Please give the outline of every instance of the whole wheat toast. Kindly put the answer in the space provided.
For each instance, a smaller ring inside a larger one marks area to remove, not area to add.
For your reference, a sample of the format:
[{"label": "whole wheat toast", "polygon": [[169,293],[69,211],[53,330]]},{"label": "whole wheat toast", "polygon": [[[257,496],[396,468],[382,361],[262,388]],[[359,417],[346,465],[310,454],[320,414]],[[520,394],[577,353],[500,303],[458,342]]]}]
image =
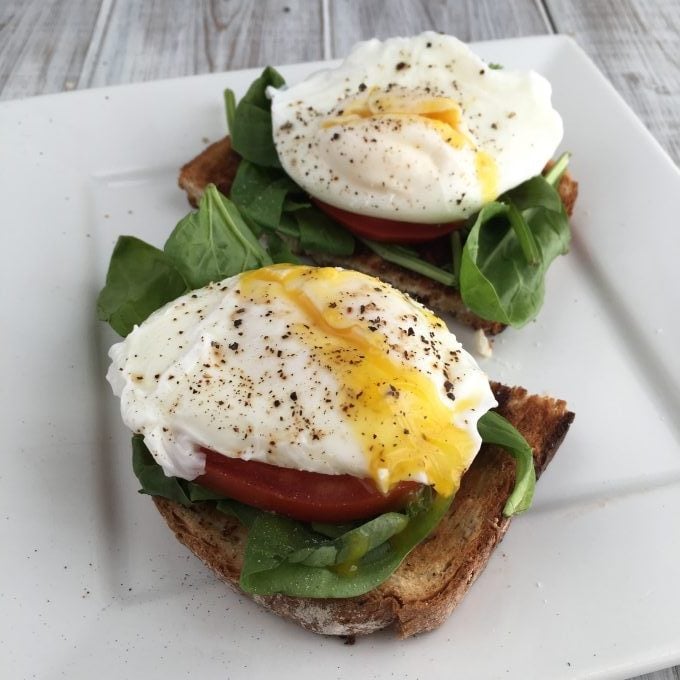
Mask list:
[{"label": "whole wheat toast", "polygon": [[[358,250],[350,257],[340,257],[311,252],[305,254],[320,266],[340,266],[378,277],[412,296],[426,306],[441,314],[448,313],[470,327],[483,330],[491,336],[503,330],[504,324],[483,319],[466,308],[458,291],[412,271],[386,261],[368,250]],[[222,194],[228,195],[241,158],[233,149],[228,136],[211,145],[181,168],[178,182],[180,187],[185,191],[192,206],[196,207],[205,187],[210,183],[214,183]],[[566,171],[559,180],[558,191],[568,215],[572,214],[578,191],[578,184]],[[448,242],[444,247],[448,251]]]},{"label": "whole wheat toast", "polygon": [[[501,540],[511,521],[501,513],[514,484],[515,463],[508,453],[497,447],[484,445],[466,473],[450,509],[430,536],[413,550],[391,577],[377,588],[361,596],[344,599],[321,599],[297,598],[281,595],[252,597],[260,605],[316,633],[336,635],[360,635],[392,626],[399,637],[405,638],[437,627],[448,617],[487,563],[494,548]],[[162,498],[154,498],[155,505],[177,537],[224,581],[237,590],[247,534],[247,530],[235,518],[222,514],[206,503],[189,508]],[[574,416],[562,400],[528,394],[523,388],[491,384],[499,405],[497,410],[517,428],[532,446],[537,477],[545,469],[565,436]]]}]

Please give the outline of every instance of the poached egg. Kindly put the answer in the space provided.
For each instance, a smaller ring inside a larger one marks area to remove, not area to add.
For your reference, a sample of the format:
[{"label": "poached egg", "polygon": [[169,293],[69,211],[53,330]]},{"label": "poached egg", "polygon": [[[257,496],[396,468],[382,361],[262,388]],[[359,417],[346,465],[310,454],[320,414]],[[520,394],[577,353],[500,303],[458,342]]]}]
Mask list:
[{"label": "poached egg", "polygon": [[167,475],[191,480],[205,472],[204,447],[226,456],[325,474],[348,474],[372,480],[384,493],[400,481],[415,481],[431,485],[441,495],[452,495],[481,445],[476,421],[496,403],[485,375],[439,318],[405,294],[375,278],[349,270],[288,265],[275,265],[240,274],[184,295],[161,308],[110,350],[111,364],[107,376],[115,394],[120,397],[123,420],[130,429],[143,435],[146,446]]},{"label": "poached egg", "polygon": [[339,67],[318,72],[297,85],[281,89],[269,88],[274,141],[281,164],[289,176],[314,197],[333,206],[359,214],[399,221],[436,224],[463,220],[506,191],[541,172],[562,139],[562,120],[551,104],[551,85],[537,73],[491,68],[458,39],[430,31],[411,38],[374,39],[357,44]]}]

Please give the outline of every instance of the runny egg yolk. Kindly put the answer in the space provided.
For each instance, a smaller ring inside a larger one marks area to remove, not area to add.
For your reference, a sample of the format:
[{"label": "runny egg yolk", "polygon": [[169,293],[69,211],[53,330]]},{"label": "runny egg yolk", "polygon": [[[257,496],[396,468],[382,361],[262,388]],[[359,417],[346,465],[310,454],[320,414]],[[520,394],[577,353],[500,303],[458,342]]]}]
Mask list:
[{"label": "runny egg yolk", "polygon": [[418,121],[435,130],[446,143],[456,149],[470,148],[475,152],[475,168],[484,203],[490,201],[498,196],[499,173],[495,160],[490,154],[477,148],[477,144],[465,127],[461,108],[453,99],[445,97],[424,97],[418,94],[405,92],[385,92],[375,87],[366,93],[344,103],[341,114],[331,117],[321,125],[325,128],[348,125],[355,122],[368,119],[377,121],[383,119]]},{"label": "runny egg yolk", "polygon": [[[283,300],[302,313],[305,321],[291,324],[289,331],[303,342],[315,362],[330,371],[339,386],[334,408],[339,408],[361,445],[372,479],[379,489],[386,491],[399,481],[426,478],[439,494],[449,496],[457,490],[460,478],[476,452],[477,446],[467,431],[454,425],[455,416],[476,406],[472,399],[445,402],[431,378],[408,362],[396,360],[385,338],[370,321],[347,313],[353,301],[337,299],[337,290],[351,290],[354,272],[329,268],[293,267],[284,264],[244,273],[240,282],[241,294],[248,302],[265,305],[273,299]],[[427,317],[432,324],[442,323],[432,315]]]}]

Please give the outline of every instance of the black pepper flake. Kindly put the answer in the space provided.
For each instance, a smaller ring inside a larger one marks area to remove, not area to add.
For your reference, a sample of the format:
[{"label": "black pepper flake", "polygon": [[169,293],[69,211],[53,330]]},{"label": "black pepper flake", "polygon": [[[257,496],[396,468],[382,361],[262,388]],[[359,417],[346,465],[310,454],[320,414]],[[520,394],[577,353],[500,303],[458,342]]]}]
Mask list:
[{"label": "black pepper flake", "polygon": [[410,65],[405,62],[402,61],[402,62],[397,63],[395,68],[396,68],[397,71],[401,71],[402,70],[410,67]]},{"label": "black pepper flake", "polygon": [[278,399],[273,402],[274,403],[274,407],[279,407],[281,403]]},{"label": "black pepper flake", "polygon": [[409,327],[407,331],[407,335],[410,336],[414,336],[415,334],[414,329],[411,327]]},{"label": "black pepper flake", "polygon": [[366,90],[367,89],[367,85],[365,83],[361,83],[358,87],[359,91],[362,92]]},{"label": "black pepper flake", "polygon": [[296,392],[294,391],[292,392],[291,392],[289,396],[292,401],[297,401],[298,397]]},{"label": "black pepper flake", "polygon": [[237,350],[239,346],[237,342],[234,342],[228,345],[229,349],[233,351]]},{"label": "black pepper flake", "polygon": [[233,323],[234,327],[237,328],[241,326],[243,322],[241,319],[235,319]]},{"label": "black pepper flake", "polygon": [[331,138],[331,141],[337,141],[340,137],[340,133],[337,132],[333,134]]}]

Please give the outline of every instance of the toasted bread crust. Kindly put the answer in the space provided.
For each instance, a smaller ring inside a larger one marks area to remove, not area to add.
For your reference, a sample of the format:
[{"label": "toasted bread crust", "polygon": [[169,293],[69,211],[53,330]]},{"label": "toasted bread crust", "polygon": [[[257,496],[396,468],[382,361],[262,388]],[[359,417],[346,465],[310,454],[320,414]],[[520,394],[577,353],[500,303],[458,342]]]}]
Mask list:
[{"label": "toasted bread crust", "polygon": [[231,138],[227,136],[205,148],[199,155],[184,165],[180,170],[178,181],[179,186],[186,192],[191,206],[196,207],[205,188],[208,184],[213,183],[223,195],[228,195],[239,165],[241,158],[231,147]]},{"label": "toasted bread crust", "polygon": [[[501,513],[514,484],[515,464],[511,457],[500,448],[484,445],[463,480],[450,509],[432,534],[412,551],[392,576],[379,587],[362,596],[344,599],[294,598],[282,595],[253,597],[259,604],[313,632],[336,635],[366,634],[392,625],[400,638],[408,637],[437,627],[448,617],[486,565],[493,550],[502,538],[511,521]],[[247,532],[234,518],[222,514],[206,503],[187,508],[167,499],[153,498],[156,506],[178,539],[201,559],[223,580],[237,590]],[[522,388],[493,384],[499,412],[518,428],[533,448],[537,476],[542,473],[562,441],[574,417],[563,401],[529,394]]]},{"label": "toasted bread crust", "polygon": [[[405,292],[437,312],[450,314],[474,329],[481,329],[490,335],[495,335],[505,328],[504,324],[483,319],[466,308],[458,291],[395,264],[389,263],[373,253],[358,252],[348,257],[338,257],[316,253],[306,253],[319,266],[340,266],[378,277]],[[186,192],[191,205],[196,206],[206,185],[213,182],[223,194],[228,195],[241,158],[231,147],[230,137],[225,138],[209,146],[200,154],[181,168],[178,184]],[[569,173],[565,171],[558,186],[558,191],[568,214],[571,216],[578,192],[578,186]]]}]

